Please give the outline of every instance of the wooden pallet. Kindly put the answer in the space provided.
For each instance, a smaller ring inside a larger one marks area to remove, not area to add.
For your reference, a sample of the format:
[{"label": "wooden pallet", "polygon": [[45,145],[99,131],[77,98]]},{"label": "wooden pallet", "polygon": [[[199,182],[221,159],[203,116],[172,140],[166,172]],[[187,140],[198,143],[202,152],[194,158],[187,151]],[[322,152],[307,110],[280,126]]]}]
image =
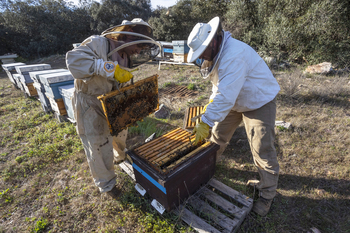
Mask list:
[{"label": "wooden pallet", "polygon": [[[213,178],[203,187],[190,197],[177,209],[173,210],[184,222],[200,233],[233,233],[238,231],[239,227],[247,215],[251,210],[253,206],[253,199],[244,195]],[[136,182],[133,170],[131,163],[123,162],[118,165]]]},{"label": "wooden pallet", "polygon": [[212,178],[205,187],[202,188],[193,195],[182,205],[175,211],[181,218],[181,219],[197,231],[201,233],[205,233],[210,232],[214,233],[229,232],[236,232],[243,221],[252,208],[253,204],[253,199],[250,198],[227,186],[216,179]]}]

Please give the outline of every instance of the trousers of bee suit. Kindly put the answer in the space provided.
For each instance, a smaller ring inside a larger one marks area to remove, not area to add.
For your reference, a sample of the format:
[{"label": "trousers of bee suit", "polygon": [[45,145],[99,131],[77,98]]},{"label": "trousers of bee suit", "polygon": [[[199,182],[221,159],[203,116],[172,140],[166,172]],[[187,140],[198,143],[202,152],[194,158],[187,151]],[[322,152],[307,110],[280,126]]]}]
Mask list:
[{"label": "trousers of bee suit", "polygon": [[272,199],[276,194],[279,172],[279,165],[277,159],[277,154],[274,145],[275,133],[274,129],[275,125],[276,111],[276,98],[260,108],[255,110],[244,112],[237,112],[232,110],[223,121],[215,124],[212,130],[212,135],[210,140],[221,146],[217,154],[217,161],[222,159],[222,154],[231,140],[233,134],[242,121],[244,122],[246,132],[255,164],[258,169],[258,172],[260,176],[260,182],[256,185],[260,192],[260,196],[267,199]]}]

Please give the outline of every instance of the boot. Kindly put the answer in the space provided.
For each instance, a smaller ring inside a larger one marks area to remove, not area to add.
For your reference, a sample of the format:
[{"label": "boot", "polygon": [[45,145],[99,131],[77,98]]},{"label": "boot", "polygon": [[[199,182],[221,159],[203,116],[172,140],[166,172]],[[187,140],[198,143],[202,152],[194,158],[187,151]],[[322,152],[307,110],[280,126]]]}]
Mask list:
[{"label": "boot", "polygon": [[119,189],[115,186],[111,189],[113,190],[108,191],[107,194],[114,199],[117,200],[121,193],[121,189]]},{"label": "boot", "polygon": [[273,199],[266,199],[262,197],[259,197],[257,201],[254,204],[252,209],[253,211],[261,216],[266,216],[270,209]]}]

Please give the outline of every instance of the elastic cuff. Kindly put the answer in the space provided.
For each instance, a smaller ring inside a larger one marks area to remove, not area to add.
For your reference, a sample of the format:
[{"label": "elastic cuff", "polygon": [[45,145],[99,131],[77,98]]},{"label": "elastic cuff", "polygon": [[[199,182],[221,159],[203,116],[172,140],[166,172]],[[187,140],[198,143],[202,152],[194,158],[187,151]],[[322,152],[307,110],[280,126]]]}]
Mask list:
[{"label": "elastic cuff", "polygon": [[201,117],[201,121],[205,123],[211,127],[212,127],[216,124],[215,123],[209,120],[205,117],[205,115],[204,115],[202,116]]}]

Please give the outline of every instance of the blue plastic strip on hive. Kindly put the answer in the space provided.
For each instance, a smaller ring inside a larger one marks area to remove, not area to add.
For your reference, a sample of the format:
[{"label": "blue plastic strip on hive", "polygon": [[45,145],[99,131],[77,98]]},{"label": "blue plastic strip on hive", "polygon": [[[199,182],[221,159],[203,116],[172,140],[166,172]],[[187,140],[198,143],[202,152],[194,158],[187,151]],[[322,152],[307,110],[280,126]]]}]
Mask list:
[{"label": "blue plastic strip on hive", "polygon": [[165,48],[162,50],[166,53],[173,53],[173,49]]},{"label": "blue plastic strip on hive", "polygon": [[162,186],[155,180],[151,177],[144,171],[134,163],[131,165],[147,179],[152,183],[164,193],[166,194],[166,189]]}]

